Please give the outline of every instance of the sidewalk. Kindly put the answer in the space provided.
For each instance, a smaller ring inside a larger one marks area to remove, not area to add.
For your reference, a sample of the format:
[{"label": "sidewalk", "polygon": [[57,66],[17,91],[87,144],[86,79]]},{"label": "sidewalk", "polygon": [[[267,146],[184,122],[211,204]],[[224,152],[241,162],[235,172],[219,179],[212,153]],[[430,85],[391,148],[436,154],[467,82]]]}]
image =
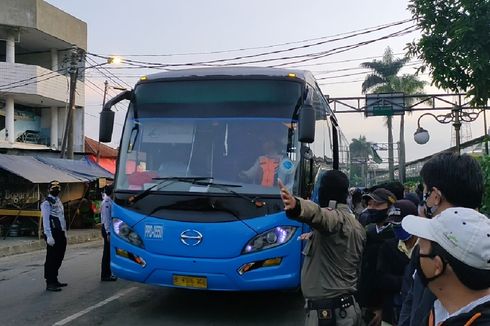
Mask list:
[{"label": "sidewalk", "polygon": [[[36,237],[8,237],[4,239],[0,236],[0,257],[24,253],[39,250],[45,249],[46,245],[45,241],[42,239],[40,240]],[[100,240],[102,239],[100,229],[74,229],[68,231],[68,244],[84,243],[85,242]]]}]

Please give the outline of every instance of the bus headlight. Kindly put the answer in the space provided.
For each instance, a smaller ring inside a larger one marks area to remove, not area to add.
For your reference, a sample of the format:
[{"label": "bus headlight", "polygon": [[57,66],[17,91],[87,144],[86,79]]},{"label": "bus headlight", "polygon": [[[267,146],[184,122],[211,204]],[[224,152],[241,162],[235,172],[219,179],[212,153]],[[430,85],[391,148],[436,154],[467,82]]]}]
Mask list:
[{"label": "bus headlight", "polygon": [[112,221],[115,234],[124,240],[131,244],[142,248],[144,247],[143,242],[139,236],[131,227],[121,220],[117,218],[113,218]]},{"label": "bus headlight", "polygon": [[263,250],[279,246],[286,243],[291,239],[295,232],[297,228],[292,226],[279,226],[260,234],[249,241],[242,251],[242,254],[245,254]]}]

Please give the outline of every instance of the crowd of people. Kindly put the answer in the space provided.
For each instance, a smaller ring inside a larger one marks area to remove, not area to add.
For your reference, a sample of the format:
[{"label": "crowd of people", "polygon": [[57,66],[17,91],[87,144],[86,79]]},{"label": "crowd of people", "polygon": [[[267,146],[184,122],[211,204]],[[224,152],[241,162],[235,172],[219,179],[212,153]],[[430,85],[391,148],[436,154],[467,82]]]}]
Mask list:
[{"label": "crowd of people", "polygon": [[[348,177],[341,171],[329,170],[320,177],[317,203],[293,196],[279,179],[278,184],[287,217],[309,225],[312,231],[299,236],[305,242],[303,248],[304,260],[301,273],[301,288],[305,300],[306,318],[305,325],[331,326],[329,325],[406,326],[490,325],[490,219],[478,211],[482,203],[484,183],[481,167],[475,159],[465,154],[442,153],[431,158],[421,169],[421,185],[412,193],[406,191],[400,182],[385,183],[368,189],[349,188]],[[49,187],[49,194],[41,206],[47,253],[44,267],[47,291],[59,292],[67,284],[59,281],[58,271],[62,263],[66,247],[66,221],[59,196],[61,189],[59,182],[53,181]],[[101,266],[101,281],[114,281],[109,262],[109,247],[111,226],[112,188],[106,187],[101,212],[104,248]]]},{"label": "crowd of people", "polygon": [[321,176],[318,203],[292,196],[279,182],[281,197],[288,217],[308,224],[312,231],[299,237],[304,240],[304,262],[301,275],[302,291],[305,298],[306,325],[366,325],[370,326],[391,325],[403,326],[490,325],[490,219],[477,211],[482,203],[484,188],[483,174],[477,160],[465,154],[442,153],[431,158],[420,171],[422,182],[413,193],[407,193],[400,182],[390,182],[367,189],[349,188],[347,176],[339,171],[328,171]]}]

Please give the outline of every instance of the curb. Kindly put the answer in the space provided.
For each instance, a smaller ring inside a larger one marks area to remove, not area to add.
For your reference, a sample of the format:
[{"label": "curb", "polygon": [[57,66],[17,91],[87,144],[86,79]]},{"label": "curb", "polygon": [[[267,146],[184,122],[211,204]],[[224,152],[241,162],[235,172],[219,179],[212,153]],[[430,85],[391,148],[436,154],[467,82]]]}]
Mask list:
[{"label": "curb", "polygon": [[[44,250],[46,248],[46,244],[44,240],[23,240],[22,243],[10,245],[11,246],[0,247],[0,257],[8,256],[31,252],[40,250]],[[82,234],[70,234],[70,231],[68,231],[67,245],[82,243],[99,240],[103,240],[99,229],[95,229],[89,231]],[[0,240],[0,246],[1,244],[1,238]]]}]

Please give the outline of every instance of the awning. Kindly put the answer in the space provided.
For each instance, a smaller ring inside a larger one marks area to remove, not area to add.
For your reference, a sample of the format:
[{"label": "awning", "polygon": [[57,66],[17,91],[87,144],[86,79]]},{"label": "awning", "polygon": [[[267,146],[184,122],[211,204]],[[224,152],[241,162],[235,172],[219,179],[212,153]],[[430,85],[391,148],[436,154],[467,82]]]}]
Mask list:
[{"label": "awning", "polygon": [[92,163],[85,159],[77,160],[62,159],[58,158],[42,157],[35,157],[40,161],[52,167],[63,171],[83,181],[93,181],[99,178],[108,178],[112,179],[113,175],[107,171]]},{"label": "awning", "polygon": [[61,170],[53,168],[30,156],[21,156],[0,154],[0,168],[17,175],[33,183],[48,183],[56,179],[62,183],[78,183],[80,180]]}]

